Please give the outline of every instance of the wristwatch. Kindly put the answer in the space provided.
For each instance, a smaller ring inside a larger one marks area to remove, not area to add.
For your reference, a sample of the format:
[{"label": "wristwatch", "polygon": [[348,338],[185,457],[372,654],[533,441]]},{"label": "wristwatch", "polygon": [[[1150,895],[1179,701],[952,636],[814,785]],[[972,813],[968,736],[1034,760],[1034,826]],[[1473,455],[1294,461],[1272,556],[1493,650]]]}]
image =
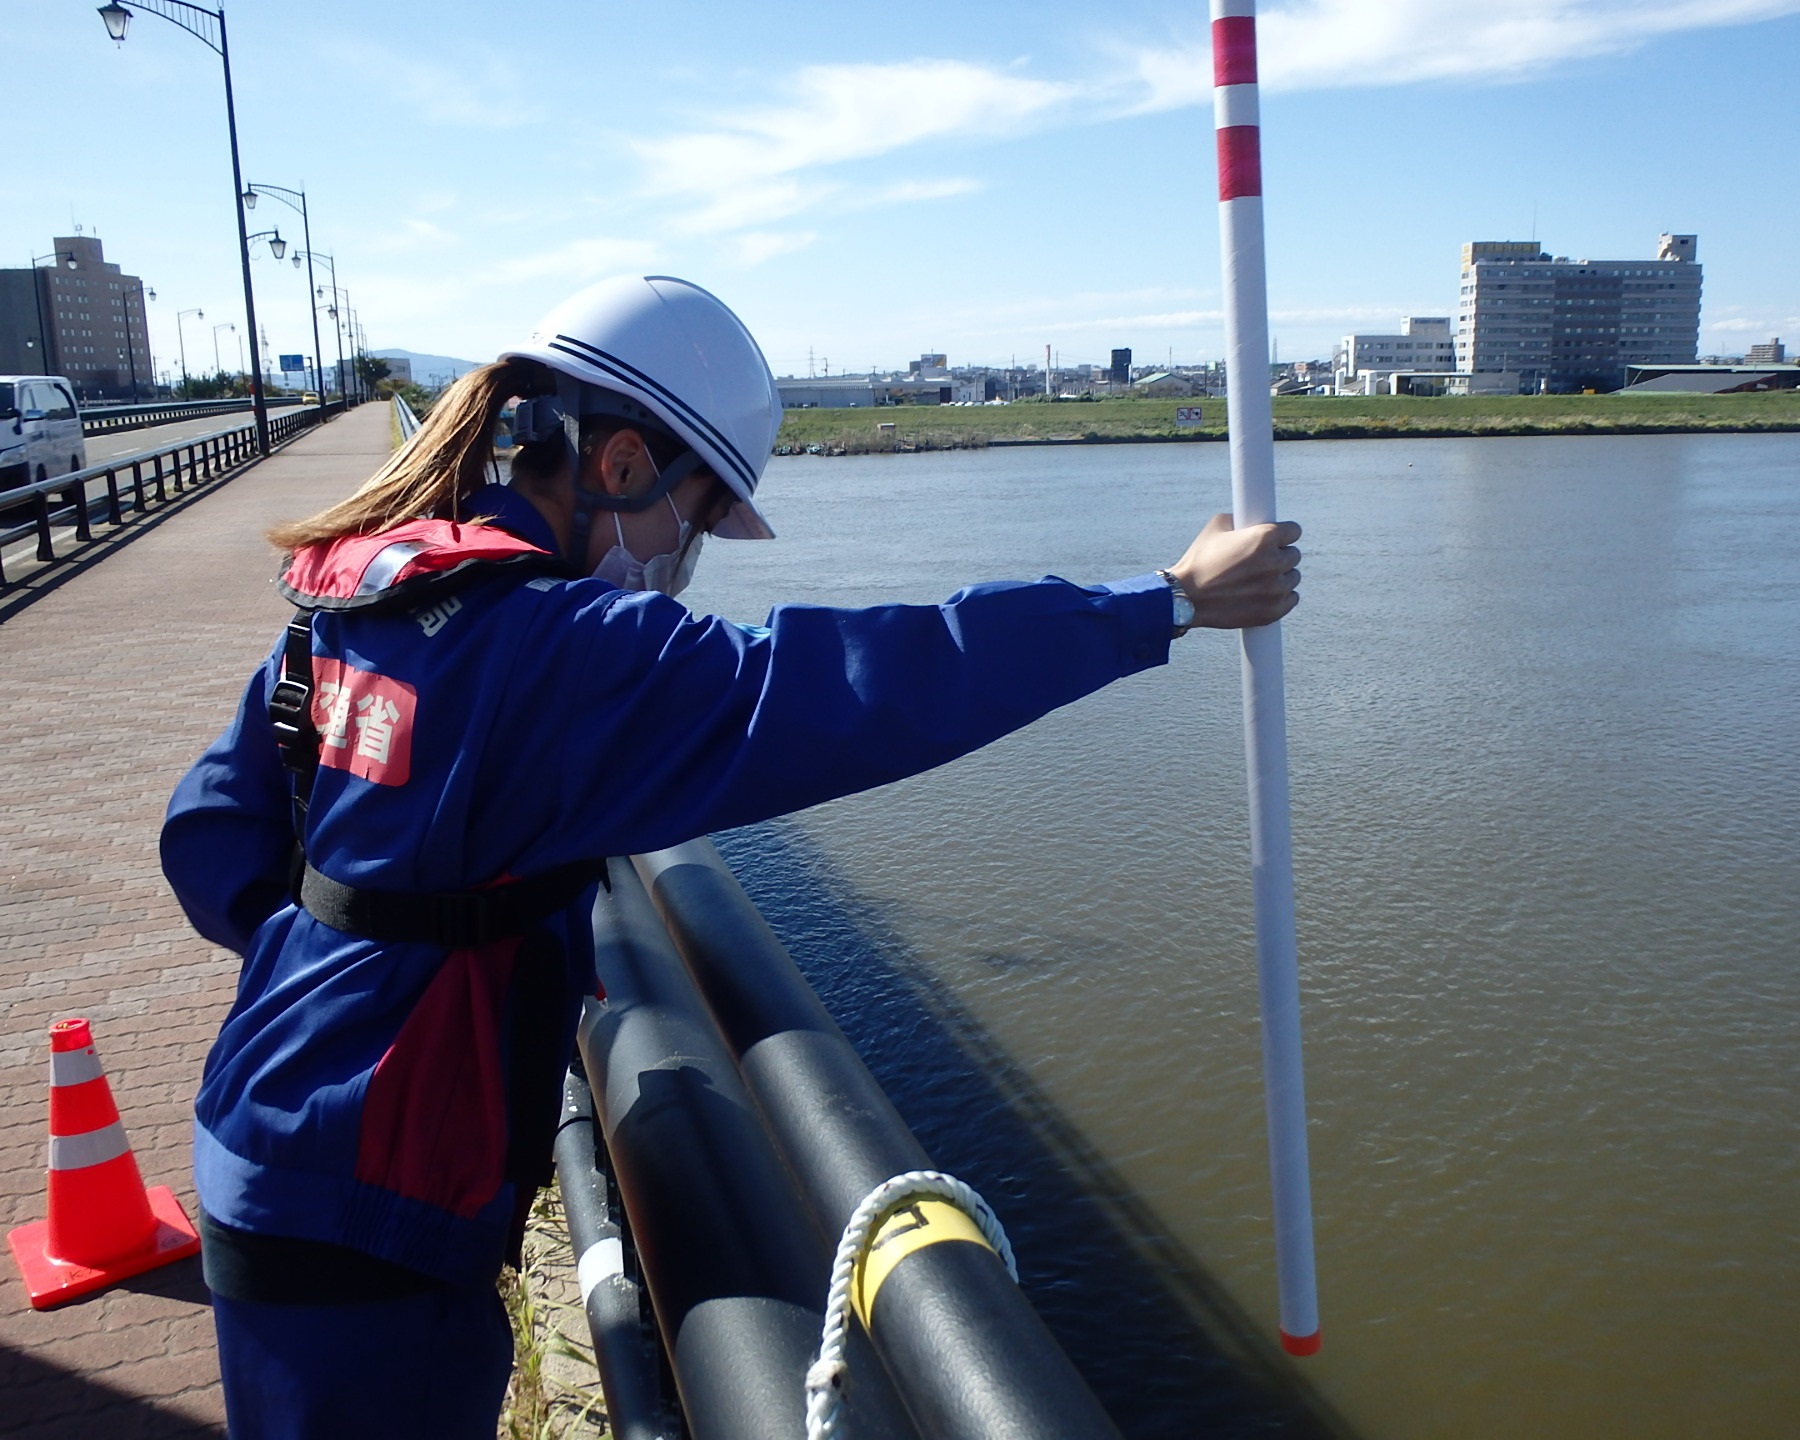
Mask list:
[{"label": "wristwatch", "polygon": [[1181,637],[1196,624],[1197,617],[1194,605],[1181,583],[1169,570],[1160,569],[1155,572],[1170,588],[1173,606],[1173,637]]}]

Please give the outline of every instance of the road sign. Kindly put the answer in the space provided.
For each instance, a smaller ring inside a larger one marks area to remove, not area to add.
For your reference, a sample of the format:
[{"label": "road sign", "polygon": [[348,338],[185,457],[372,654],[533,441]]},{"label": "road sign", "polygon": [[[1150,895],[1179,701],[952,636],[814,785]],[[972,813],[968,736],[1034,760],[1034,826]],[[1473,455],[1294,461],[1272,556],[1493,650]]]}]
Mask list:
[{"label": "road sign", "polygon": [[1196,406],[1176,407],[1176,423],[1178,427],[1197,427],[1203,424],[1202,407]]},{"label": "road sign", "polygon": [[284,354],[279,357],[280,369],[285,373],[295,373],[303,371],[306,367],[306,357],[301,354]]}]

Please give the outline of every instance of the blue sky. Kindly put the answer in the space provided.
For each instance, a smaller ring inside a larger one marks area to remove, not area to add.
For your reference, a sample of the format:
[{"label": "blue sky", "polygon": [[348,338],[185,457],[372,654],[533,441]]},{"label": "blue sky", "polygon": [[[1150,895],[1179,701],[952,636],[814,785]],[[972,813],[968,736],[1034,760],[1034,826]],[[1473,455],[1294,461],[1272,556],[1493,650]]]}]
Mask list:
[{"label": "blue sky", "polygon": [[[779,373],[889,367],[940,349],[957,362],[1098,361],[1122,344],[1143,360],[1216,358],[1222,349],[1205,5],[1017,3],[931,8],[642,4],[260,1],[228,8],[245,178],[308,191],[315,250],[330,252],[373,345],[490,359],[568,291],[622,269],[678,273],[711,287],[744,315]],[[1733,353],[1777,333],[1800,349],[1800,171],[1788,122],[1800,59],[1800,0],[1514,0],[1502,6],[1422,0],[1290,0],[1261,7],[1272,328],[1282,357],[1323,356],[1347,329],[1394,329],[1400,315],[1453,312],[1461,242],[1538,237],[1555,255],[1648,257],[1661,230],[1696,231],[1706,272],[1701,350]],[[0,264],[22,265],[77,223],[156,290],[151,339],[162,366],[176,353],[176,311],[204,307],[186,328],[190,367],[210,359],[211,326],[243,318],[218,59],[166,21],[144,12],[115,49],[87,0],[11,0],[6,13],[10,111],[19,120],[0,219]],[[303,275],[260,254],[255,262],[259,314],[275,351],[310,350]],[[265,201],[251,219],[298,240],[299,216]],[[237,340],[226,330],[216,337],[229,366]]]}]

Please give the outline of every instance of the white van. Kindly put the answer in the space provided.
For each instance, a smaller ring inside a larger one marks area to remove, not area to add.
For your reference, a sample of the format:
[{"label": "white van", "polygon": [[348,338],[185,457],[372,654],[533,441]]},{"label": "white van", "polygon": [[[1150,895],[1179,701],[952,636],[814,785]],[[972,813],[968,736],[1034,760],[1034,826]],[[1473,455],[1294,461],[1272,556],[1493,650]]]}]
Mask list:
[{"label": "white van", "polygon": [[86,452],[79,412],[69,380],[55,376],[0,376],[0,491],[83,469],[86,465]]}]

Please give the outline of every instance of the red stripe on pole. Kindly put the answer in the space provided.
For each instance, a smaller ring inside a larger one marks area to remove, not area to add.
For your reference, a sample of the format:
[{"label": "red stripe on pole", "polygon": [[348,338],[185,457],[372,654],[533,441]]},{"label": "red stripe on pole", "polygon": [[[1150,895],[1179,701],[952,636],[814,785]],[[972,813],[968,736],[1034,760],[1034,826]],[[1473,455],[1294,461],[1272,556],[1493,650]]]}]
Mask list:
[{"label": "red stripe on pole", "polygon": [[1246,196],[1259,196],[1263,193],[1260,163],[1260,126],[1233,126],[1216,129],[1219,182],[1219,198],[1222,202]]},{"label": "red stripe on pole", "polygon": [[1212,32],[1215,86],[1221,86],[1257,83],[1255,29],[1255,16],[1230,16],[1212,21]]}]

